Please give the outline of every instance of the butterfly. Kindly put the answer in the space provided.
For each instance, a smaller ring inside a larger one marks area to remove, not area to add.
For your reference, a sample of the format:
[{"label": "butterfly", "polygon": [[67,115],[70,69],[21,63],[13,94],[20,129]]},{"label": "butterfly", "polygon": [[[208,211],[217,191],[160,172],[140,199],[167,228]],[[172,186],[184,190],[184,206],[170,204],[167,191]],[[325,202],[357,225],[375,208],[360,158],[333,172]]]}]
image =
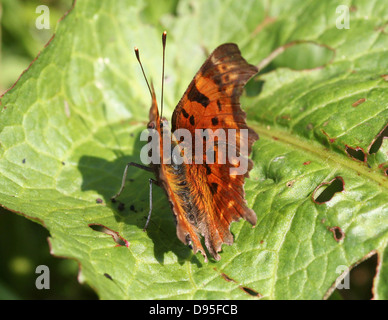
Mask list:
[{"label": "butterfly", "polygon": [[[177,164],[173,161],[169,164],[163,163],[146,166],[132,162],[126,166],[120,191],[112,199],[119,195],[124,187],[128,166],[135,166],[155,173],[156,180],[150,178],[150,210],[146,225],[148,225],[152,209],[152,185],[155,184],[163,188],[169,201],[175,219],[177,237],[185,244],[190,246],[195,254],[199,251],[207,263],[207,255],[201,241],[203,237],[206,249],[215,260],[219,260],[222,243],[230,245],[233,243],[233,236],[230,231],[230,224],[243,218],[255,226],[257,221],[256,213],[247,206],[244,190],[244,179],[248,176],[253,164],[247,157],[248,166],[245,174],[230,174],[230,169],[238,165],[228,159],[222,164],[216,161],[207,161],[209,154],[205,143],[202,154],[198,156],[204,161]],[[234,147],[237,155],[244,146],[248,151],[247,156],[251,153],[252,144],[259,138],[255,131],[246,125],[246,115],[241,109],[239,100],[246,82],[259,71],[256,67],[246,62],[236,44],[226,43],[216,48],[205,61],[191,82],[172,114],[171,129],[172,134],[179,128],[190,131],[194,144],[198,138],[195,134],[196,129],[212,129],[213,133],[218,129],[235,129],[237,142]],[[153,86],[150,87],[141,64],[137,48],[134,49],[151,94],[152,100],[147,128],[154,130],[161,136],[170,128],[166,119],[160,116]],[[226,150],[222,145],[231,145],[230,133],[220,137],[213,137],[215,141],[213,145],[214,159],[219,159],[220,154]],[[162,80],[164,77],[164,57],[166,38],[166,31],[162,35],[163,47],[163,71]],[[238,138],[244,128],[248,134],[244,141]],[[161,158],[171,157],[171,154],[160,153]],[[163,150],[163,139],[160,139],[160,150]]]}]

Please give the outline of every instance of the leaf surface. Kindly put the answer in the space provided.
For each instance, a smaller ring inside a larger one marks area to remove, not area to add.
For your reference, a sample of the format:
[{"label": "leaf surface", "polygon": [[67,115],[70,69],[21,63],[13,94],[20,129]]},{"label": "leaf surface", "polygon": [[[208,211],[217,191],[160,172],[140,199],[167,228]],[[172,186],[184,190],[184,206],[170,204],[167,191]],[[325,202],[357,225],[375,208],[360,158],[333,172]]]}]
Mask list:
[{"label": "leaf surface", "polygon": [[[388,185],[384,167],[388,160],[386,139],[382,135],[388,119],[387,96],[388,83],[383,73],[388,69],[388,37],[383,27],[388,15],[388,6],[379,1],[353,1],[350,13],[350,29],[336,29],[336,2],[274,1],[270,3],[254,1],[190,1],[170,2],[171,13],[164,13],[156,23],[157,8],[151,10],[147,2],[77,0],[74,7],[58,26],[56,35],[14,87],[1,98],[0,129],[0,202],[4,207],[40,222],[51,232],[50,243],[54,255],[76,259],[81,267],[80,280],[88,283],[104,299],[322,299],[336,281],[339,266],[351,267],[374,250],[382,257],[379,274],[375,281],[375,297],[386,297],[386,254],[388,210]],[[237,42],[246,60],[256,65],[279,46],[295,41],[308,41],[311,45],[295,45],[292,52],[276,59],[248,87],[242,102],[250,123],[261,137],[253,149],[254,168],[245,188],[249,204],[259,216],[256,228],[243,221],[231,224],[235,242],[232,246],[223,246],[220,262],[205,263],[200,255],[195,255],[177,239],[173,217],[163,191],[154,188],[154,209],[150,225],[146,233],[142,231],[148,211],[148,180],[152,175],[133,168],[129,170],[129,181],[119,203],[111,204],[109,199],[119,188],[125,163],[140,162],[140,133],[146,126],[150,99],[140,69],[132,52],[134,46],[139,47],[147,75],[154,80],[156,92],[160,92],[161,56],[160,34],[165,27],[168,33],[165,92],[165,115],[170,115],[193,76],[209,53],[222,42]],[[349,154],[349,148],[363,152],[366,161],[360,161]],[[381,146],[369,155],[369,147],[381,137]],[[96,231],[95,225],[105,227],[110,233]]]}]

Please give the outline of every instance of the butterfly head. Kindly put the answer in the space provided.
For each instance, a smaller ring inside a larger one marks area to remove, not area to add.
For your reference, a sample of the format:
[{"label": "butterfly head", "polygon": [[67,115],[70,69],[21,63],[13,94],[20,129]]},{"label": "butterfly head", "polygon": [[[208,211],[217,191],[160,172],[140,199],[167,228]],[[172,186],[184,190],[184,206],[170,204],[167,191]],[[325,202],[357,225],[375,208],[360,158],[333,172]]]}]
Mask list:
[{"label": "butterfly head", "polygon": [[157,131],[164,132],[162,131],[169,127],[169,123],[167,119],[163,117],[164,118],[159,118],[159,121],[152,120],[148,122],[147,127],[147,129],[156,129]]},{"label": "butterfly head", "polygon": [[[149,114],[149,122],[147,126],[148,129],[156,129],[160,134],[163,130],[163,126],[165,129],[168,125],[167,119],[160,116],[159,115],[155,92],[152,82],[150,86],[146,76],[140,59],[139,50],[136,46],[134,49],[136,57],[138,61],[149,90],[152,99],[152,103]],[[163,114],[163,100],[164,76],[165,54],[166,40],[167,34],[165,30],[162,35],[163,52],[162,75],[162,80],[161,103],[161,114]]]},{"label": "butterfly head", "polygon": [[155,129],[160,132],[162,132],[163,128],[167,128],[168,126],[168,122],[166,118],[164,117],[160,117],[154,88],[151,82],[151,90],[152,102],[151,107],[149,113],[149,121],[147,125],[148,130],[149,129]]}]

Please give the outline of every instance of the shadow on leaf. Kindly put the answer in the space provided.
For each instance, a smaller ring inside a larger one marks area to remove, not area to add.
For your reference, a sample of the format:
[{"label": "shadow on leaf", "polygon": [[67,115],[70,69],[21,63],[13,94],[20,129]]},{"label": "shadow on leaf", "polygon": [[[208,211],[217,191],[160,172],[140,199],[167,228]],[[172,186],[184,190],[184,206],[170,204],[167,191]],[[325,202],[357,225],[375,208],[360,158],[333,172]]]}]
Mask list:
[{"label": "shadow on leaf", "polygon": [[[135,167],[129,167],[125,188],[120,196],[114,203],[109,199],[119,190],[125,166],[130,162],[135,162],[139,163],[139,156],[142,145],[140,141],[140,133],[137,138],[133,150],[134,155],[123,155],[121,151],[113,162],[105,159],[93,156],[82,156],[78,164],[78,168],[83,178],[81,188],[82,191],[88,191],[93,190],[102,196],[107,207],[111,209],[117,222],[123,222],[129,225],[135,225],[141,233],[145,225],[149,209],[149,179],[154,178],[152,173],[140,169]],[[164,264],[164,254],[171,251],[178,257],[178,262],[182,264],[189,259],[193,263],[200,266],[200,262],[190,249],[180,242],[176,236],[176,229],[172,213],[167,199],[162,189],[158,187],[153,187],[153,209],[150,222],[146,231],[149,238],[153,241],[155,257],[159,263]],[[132,239],[127,239],[130,243]]]}]

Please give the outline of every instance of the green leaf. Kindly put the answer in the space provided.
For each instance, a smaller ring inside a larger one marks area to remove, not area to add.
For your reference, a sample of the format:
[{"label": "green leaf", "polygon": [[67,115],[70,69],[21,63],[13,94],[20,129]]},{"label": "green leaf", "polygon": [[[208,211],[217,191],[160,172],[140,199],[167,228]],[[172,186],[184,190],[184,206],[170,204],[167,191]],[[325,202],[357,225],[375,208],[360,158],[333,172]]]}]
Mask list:
[{"label": "green leaf", "polygon": [[[388,5],[377,1],[351,1],[350,29],[336,29],[336,1],[274,1],[270,3],[255,1],[182,1],[170,3],[171,13],[165,13],[165,9],[150,9],[150,2],[105,1],[78,0],[73,9],[59,24],[55,37],[14,87],[2,97],[0,118],[0,203],[5,207],[40,222],[50,231],[50,243],[54,255],[76,259],[81,267],[80,280],[92,286],[102,299],[320,299],[326,296],[339,274],[338,266],[351,267],[372,251],[386,255],[388,208],[388,180],[382,169],[388,157],[382,133],[388,119],[387,96],[388,83],[383,75],[388,66],[388,38],[381,28],[388,18]],[[177,239],[172,214],[163,190],[155,189],[153,199],[154,208],[148,232],[142,232],[148,211],[148,180],[153,175],[131,168],[125,191],[119,200],[126,206],[110,203],[109,199],[118,190],[125,164],[131,161],[140,162],[140,133],[147,123],[150,101],[148,92],[132,50],[135,45],[139,48],[146,71],[160,93],[161,57],[160,34],[164,27],[168,32],[165,93],[165,114],[170,114],[207,54],[222,42],[236,42],[249,63],[258,64],[278,47],[287,43],[308,41],[309,45],[293,46],[291,53],[276,60],[247,87],[247,94],[242,100],[250,124],[261,135],[253,150],[254,167],[245,188],[249,204],[259,217],[256,229],[244,221],[231,224],[235,242],[232,246],[223,246],[221,261],[204,263],[202,255],[195,255]],[[378,297],[387,297],[387,288],[381,283],[387,268],[384,262],[379,268]],[[364,151],[366,162],[352,158],[347,147]],[[369,146],[381,137],[381,148],[368,155]],[[305,53],[311,58],[289,61]]]},{"label": "green leaf", "polygon": [[379,251],[378,250],[379,258],[377,272],[374,283],[374,289],[373,287],[374,297],[376,299],[383,300],[387,300],[388,298],[388,286],[387,288],[388,280],[388,249],[386,245],[381,247]]}]

